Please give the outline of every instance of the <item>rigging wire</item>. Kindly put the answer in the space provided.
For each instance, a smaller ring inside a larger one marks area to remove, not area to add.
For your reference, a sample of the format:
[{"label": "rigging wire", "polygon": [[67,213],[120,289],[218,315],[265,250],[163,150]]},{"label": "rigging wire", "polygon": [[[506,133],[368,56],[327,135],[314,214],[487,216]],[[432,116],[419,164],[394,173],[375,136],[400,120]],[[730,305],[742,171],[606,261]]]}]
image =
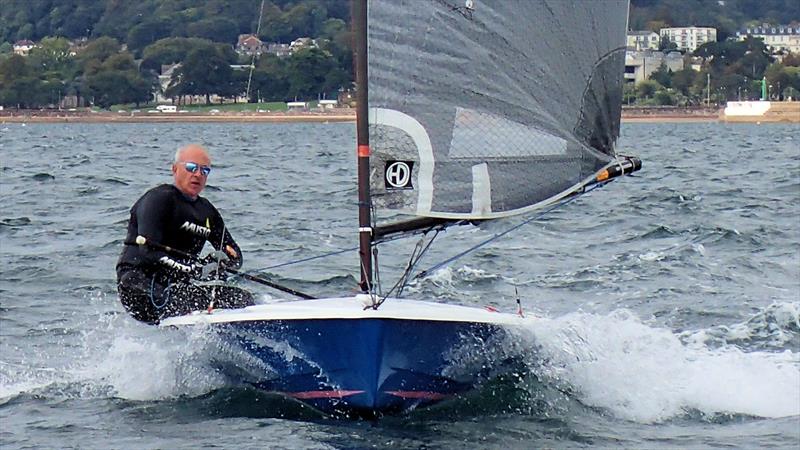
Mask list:
[{"label": "rigging wire", "polygon": [[439,227],[435,229],[435,233],[424,247],[423,246],[427,233],[431,231],[431,229],[427,229],[416,245],[409,259],[409,261],[403,274],[393,288],[387,293],[387,297],[391,294],[394,289],[398,288],[397,297],[401,296],[404,289],[408,284],[409,278],[414,269],[427,251],[429,249],[443,227]]},{"label": "rigging wire", "polygon": [[556,203],[550,207],[542,210],[537,214],[510,228],[502,232],[498,233],[487,239],[450,258],[435,265],[421,272],[414,277],[415,280],[422,278],[434,271],[439,269],[472,252],[527,224],[575,200],[581,196],[599,187],[604,185],[600,183],[586,188],[582,191],[573,196]]},{"label": "rigging wire", "polygon": [[[377,245],[384,243],[402,239],[422,233],[423,236],[412,254],[408,265],[400,279],[379,302],[372,306],[376,308],[382,304],[398,286],[402,286],[398,292],[398,296],[409,283],[408,276],[414,269],[440,232],[446,229],[448,225],[439,225],[425,230],[412,230],[407,233],[374,241],[375,249],[372,256],[377,260]],[[516,230],[571,202],[595,189],[603,187],[608,182],[603,182],[586,187],[583,191],[554,204],[548,208],[542,210],[537,214],[514,226],[489,238],[462,252],[417,274],[411,281],[419,279],[488,244],[511,232]],[[315,256],[304,258],[246,271],[235,274],[232,278],[239,277],[276,268],[288,266],[359,250],[359,247],[351,247]],[[425,237],[430,231],[435,229],[436,233],[421,252],[415,256],[417,251]],[[373,288],[380,290],[378,273]],[[373,269],[377,272],[379,267],[375,264]]]},{"label": "rigging wire", "polygon": [[[246,92],[246,96],[249,102],[249,97],[252,77],[253,73],[256,56],[259,52],[254,52],[252,56],[249,74],[248,77]],[[260,29],[263,15],[263,11],[265,0],[262,0],[260,8],[259,17],[256,33],[256,39],[260,34]]]},{"label": "rigging wire", "polygon": [[[404,271],[399,279],[385,295],[378,293],[382,298],[377,302],[364,309],[371,308],[377,310],[392,294],[395,289],[398,289],[396,296],[401,296],[404,289],[408,284],[408,280],[410,275],[413,271],[417,264],[430,247],[437,236],[445,228],[443,225],[426,229],[422,236],[414,248]],[[435,234],[423,248],[423,244],[428,232],[435,230]],[[378,273],[377,268],[377,247],[376,245],[375,254],[376,274]]]},{"label": "rigging wire", "polygon": [[296,264],[300,263],[332,256],[352,251],[358,250],[360,247],[353,247],[349,248],[338,250],[320,255],[313,256],[304,258],[281,263],[268,266],[261,268],[252,269],[242,273],[250,273],[269,270],[272,269]]}]

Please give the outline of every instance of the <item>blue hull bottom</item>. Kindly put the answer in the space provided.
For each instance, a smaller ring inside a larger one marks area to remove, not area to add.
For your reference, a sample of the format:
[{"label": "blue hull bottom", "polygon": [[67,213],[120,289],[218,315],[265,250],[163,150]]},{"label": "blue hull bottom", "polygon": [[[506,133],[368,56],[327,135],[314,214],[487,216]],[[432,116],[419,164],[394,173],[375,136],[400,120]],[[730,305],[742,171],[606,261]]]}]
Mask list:
[{"label": "blue hull bottom", "polygon": [[244,372],[236,373],[245,382],[268,392],[278,393],[298,400],[328,414],[367,417],[406,412],[418,407],[427,406],[473,389],[493,374],[492,364],[487,362],[487,354],[504,341],[507,332],[497,324],[375,318],[371,319],[320,319],[264,320],[218,323],[213,325],[227,343],[241,350],[257,363]]}]

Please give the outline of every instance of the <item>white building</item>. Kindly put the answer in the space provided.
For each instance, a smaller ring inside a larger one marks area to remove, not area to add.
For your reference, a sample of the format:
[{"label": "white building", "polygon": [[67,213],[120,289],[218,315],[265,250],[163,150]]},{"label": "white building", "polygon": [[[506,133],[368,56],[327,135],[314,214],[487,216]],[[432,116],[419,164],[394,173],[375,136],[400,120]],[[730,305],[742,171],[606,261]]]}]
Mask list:
[{"label": "white building", "polygon": [[324,99],[318,101],[318,107],[322,110],[329,110],[338,107],[338,100],[332,99]]},{"label": "white building", "polygon": [[785,25],[780,25],[774,26],[766,24],[760,27],[747,28],[736,33],[739,40],[743,40],[750,36],[758,39],[762,39],[765,45],[772,51],[788,51],[795,54],[800,54],[800,27],[793,27]]},{"label": "white building", "polygon": [[289,111],[307,111],[308,109],[308,103],[306,102],[299,101],[296,101],[292,102],[287,102],[286,104],[288,112]]},{"label": "white building", "polygon": [[624,77],[626,82],[633,82],[637,84],[649,78],[651,74],[660,68],[662,64],[674,72],[684,69],[684,63],[683,56],[678,52],[672,52],[668,54],[648,50],[640,52],[626,52],[625,61],[625,72]]},{"label": "white building", "polygon": [[292,55],[292,50],[290,44],[280,43],[267,43],[265,53],[273,54],[279,57],[284,57]]},{"label": "white building", "polygon": [[27,40],[21,40],[16,42],[13,46],[13,53],[23,56],[27,56],[28,54],[36,45],[33,41]]},{"label": "white building", "polygon": [[302,37],[297,39],[296,39],[289,44],[290,49],[292,53],[296,52],[304,48],[318,48],[317,40],[307,37]]},{"label": "white building", "polygon": [[693,52],[700,46],[708,42],[715,42],[717,38],[717,29],[710,27],[683,27],[661,28],[660,33],[661,37],[665,37],[676,44],[678,49]]},{"label": "white building", "polygon": [[238,54],[251,56],[256,55],[261,55],[265,49],[263,42],[256,36],[252,34],[241,34],[238,38],[235,50]]},{"label": "white building", "polygon": [[629,31],[627,34],[626,45],[628,49],[636,51],[651,50],[659,50],[660,38],[659,34],[652,31]]}]

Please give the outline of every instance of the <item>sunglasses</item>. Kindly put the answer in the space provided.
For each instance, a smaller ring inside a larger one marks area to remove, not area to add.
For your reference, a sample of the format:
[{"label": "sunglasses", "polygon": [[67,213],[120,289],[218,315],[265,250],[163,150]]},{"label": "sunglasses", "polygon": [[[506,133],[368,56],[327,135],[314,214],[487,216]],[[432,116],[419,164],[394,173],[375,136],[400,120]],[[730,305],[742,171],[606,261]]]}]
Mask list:
[{"label": "sunglasses", "polygon": [[182,162],[187,172],[195,173],[199,170],[201,171],[202,175],[207,177],[211,171],[211,166],[206,166],[200,165],[194,162]]}]

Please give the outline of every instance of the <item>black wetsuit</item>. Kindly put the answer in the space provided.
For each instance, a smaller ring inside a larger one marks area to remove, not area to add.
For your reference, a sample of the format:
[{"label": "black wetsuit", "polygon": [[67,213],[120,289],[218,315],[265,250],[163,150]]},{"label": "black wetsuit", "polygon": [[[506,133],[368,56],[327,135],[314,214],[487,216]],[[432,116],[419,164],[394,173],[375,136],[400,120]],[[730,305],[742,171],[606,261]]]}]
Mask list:
[{"label": "black wetsuit", "polygon": [[191,274],[193,270],[192,262],[150,247],[135,244],[136,237],[142,235],[150,242],[161,244],[198,257],[207,240],[217,251],[231,245],[238,256],[227,263],[227,267],[240,268],[242,262],[241,251],[226,228],[220,214],[208,200],[202,197],[192,199],[182,193],[173,185],[164,184],[149,190],[132,206],[125,244],[116,267],[120,300],[127,311],[138,320],[150,323],[158,323],[160,319],[207,308],[213,299],[215,308],[233,308],[253,304],[252,295],[244,290],[228,286],[203,286],[192,283]]}]

